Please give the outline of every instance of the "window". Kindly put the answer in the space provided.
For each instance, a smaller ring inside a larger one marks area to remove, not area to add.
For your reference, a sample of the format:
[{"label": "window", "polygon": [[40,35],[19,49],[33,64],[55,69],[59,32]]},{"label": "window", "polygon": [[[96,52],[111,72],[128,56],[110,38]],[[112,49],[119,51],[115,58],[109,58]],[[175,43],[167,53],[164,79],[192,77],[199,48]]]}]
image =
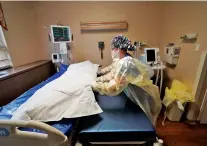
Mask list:
[{"label": "window", "polygon": [[0,70],[8,68],[13,66],[12,65],[12,64],[10,56],[8,51],[6,42],[3,31],[1,25],[0,28]]}]

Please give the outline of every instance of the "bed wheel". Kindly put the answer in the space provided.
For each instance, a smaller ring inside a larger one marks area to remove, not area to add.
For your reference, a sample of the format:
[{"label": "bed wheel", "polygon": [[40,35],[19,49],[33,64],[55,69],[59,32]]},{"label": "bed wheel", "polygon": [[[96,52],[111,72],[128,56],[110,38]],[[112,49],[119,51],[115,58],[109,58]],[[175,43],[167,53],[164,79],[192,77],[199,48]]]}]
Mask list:
[{"label": "bed wheel", "polygon": [[163,140],[162,139],[158,139],[157,141],[153,143],[153,146],[163,146]]},{"label": "bed wheel", "polygon": [[144,144],[141,146],[154,146],[154,141],[148,140],[150,141],[148,141]]},{"label": "bed wheel", "polygon": [[84,146],[79,142],[77,141],[75,145],[76,146]]},{"label": "bed wheel", "polygon": [[88,142],[84,142],[80,145],[83,146],[90,146],[90,143]]}]

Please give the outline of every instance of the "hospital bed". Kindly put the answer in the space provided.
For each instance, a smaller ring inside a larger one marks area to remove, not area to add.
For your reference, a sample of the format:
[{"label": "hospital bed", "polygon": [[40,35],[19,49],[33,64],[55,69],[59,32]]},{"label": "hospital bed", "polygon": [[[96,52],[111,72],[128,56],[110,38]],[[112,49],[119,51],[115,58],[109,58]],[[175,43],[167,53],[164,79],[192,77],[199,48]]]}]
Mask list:
[{"label": "hospital bed", "polygon": [[[77,140],[84,145],[88,145],[89,143],[98,144],[115,144],[119,143],[124,144],[141,144],[154,142],[156,138],[156,134],[155,130],[147,117],[143,111],[136,105],[129,100],[123,92],[121,94],[112,98],[108,96],[95,93],[97,101],[103,110],[104,112],[98,115],[83,117],[79,119],[77,136]],[[15,110],[38,90],[48,83],[59,77],[67,70],[67,66],[62,65],[59,72],[49,78],[45,81],[39,84],[27,91],[15,100],[3,107],[0,107],[0,143],[8,144],[8,140],[13,139],[12,143],[18,143],[23,142],[24,146],[28,143],[31,146],[31,143],[38,145],[42,145],[53,146],[53,145],[62,146],[70,145],[71,137],[73,136],[70,136],[70,140],[68,140],[69,135],[73,135],[72,134],[78,119],[62,119],[61,121],[53,122],[49,122],[43,123],[35,121],[27,121],[29,122],[21,121],[9,121],[12,115],[10,114]],[[26,140],[21,140],[24,138]]]},{"label": "hospital bed", "polygon": [[[31,141],[34,145],[34,146],[42,144],[41,146],[43,145],[47,145],[52,146],[52,145],[65,146],[69,144],[68,139],[69,135],[72,135],[73,131],[73,127],[75,126],[77,120],[75,119],[62,119],[61,121],[53,122],[46,122],[46,124],[42,123],[43,122],[31,121],[11,121],[12,113],[13,112],[22,104],[28,100],[35,92],[44,86],[48,83],[58,78],[59,77],[67,70],[68,66],[66,65],[61,65],[60,70],[59,72],[50,77],[46,80],[35,86],[27,91],[10,103],[5,106],[1,107],[0,108],[0,143],[6,146],[6,144],[9,146],[17,142],[20,146],[22,141],[24,145],[29,144],[30,142],[30,146],[32,146]],[[12,141],[10,140],[13,139]]]}]

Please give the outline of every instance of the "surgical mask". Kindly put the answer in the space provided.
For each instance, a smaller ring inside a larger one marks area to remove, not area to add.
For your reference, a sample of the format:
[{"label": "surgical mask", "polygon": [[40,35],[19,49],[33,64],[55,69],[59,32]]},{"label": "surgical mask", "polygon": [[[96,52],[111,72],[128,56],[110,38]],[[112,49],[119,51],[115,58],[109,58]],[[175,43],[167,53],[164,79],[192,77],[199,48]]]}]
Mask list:
[{"label": "surgical mask", "polygon": [[119,51],[120,50],[112,50],[111,54],[113,61],[115,59],[119,59],[120,58]]}]

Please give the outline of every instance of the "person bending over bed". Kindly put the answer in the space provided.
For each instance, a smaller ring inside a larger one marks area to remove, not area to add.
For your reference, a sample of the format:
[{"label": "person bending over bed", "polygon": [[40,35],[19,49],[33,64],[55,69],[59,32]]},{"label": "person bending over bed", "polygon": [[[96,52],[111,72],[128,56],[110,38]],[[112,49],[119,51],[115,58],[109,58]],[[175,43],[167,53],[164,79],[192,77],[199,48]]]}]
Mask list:
[{"label": "person bending over bed", "polygon": [[[147,115],[154,125],[161,109],[161,102],[158,87],[151,82],[150,78],[153,74],[153,70],[149,66],[135,58],[131,58],[133,57],[126,51],[132,51],[135,49],[133,45],[131,45],[131,41],[126,37],[122,35],[118,35],[120,36],[116,36],[112,39],[111,46],[111,54],[113,61],[111,65],[102,69],[98,73],[99,77],[97,79],[92,85],[94,91],[111,96],[117,95],[123,91],[128,94],[127,96],[133,101],[140,106]],[[135,85],[141,88],[150,94],[150,98],[146,96],[141,98],[134,94],[135,92],[130,88],[129,83]]]},{"label": "person bending over bed", "polygon": [[113,79],[115,74],[115,69],[118,61],[123,58],[128,56],[132,57],[131,56],[128,52],[127,54],[127,50],[132,51],[134,50],[134,48],[131,44],[130,40],[124,36],[120,35],[121,36],[117,36],[112,39],[111,46],[112,49],[111,54],[113,62],[112,63],[110,66],[104,68],[98,72],[99,78],[97,78],[97,82],[107,82]]},{"label": "person bending over bed", "polygon": [[[152,68],[136,59],[132,58],[132,56],[126,51],[134,51],[135,47],[132,45],[130,40],[126,37],[122,35],[118,35],[113,38],[111,44],[111,53],[112,59],[113,61],[111,65],[102,69],[98,72],[98,76],[99,76],[96,81],[97,82],[93,84],[93,89],[96,91],[100,92],[101,94],[112,95],[116,95],[122,91],[131,81],[132,76],[134,80],[136,78],[140,75],[148,74],[150,78],[153,74],[153,72]],[[141,72],[139,71],[144,70]]]}]

